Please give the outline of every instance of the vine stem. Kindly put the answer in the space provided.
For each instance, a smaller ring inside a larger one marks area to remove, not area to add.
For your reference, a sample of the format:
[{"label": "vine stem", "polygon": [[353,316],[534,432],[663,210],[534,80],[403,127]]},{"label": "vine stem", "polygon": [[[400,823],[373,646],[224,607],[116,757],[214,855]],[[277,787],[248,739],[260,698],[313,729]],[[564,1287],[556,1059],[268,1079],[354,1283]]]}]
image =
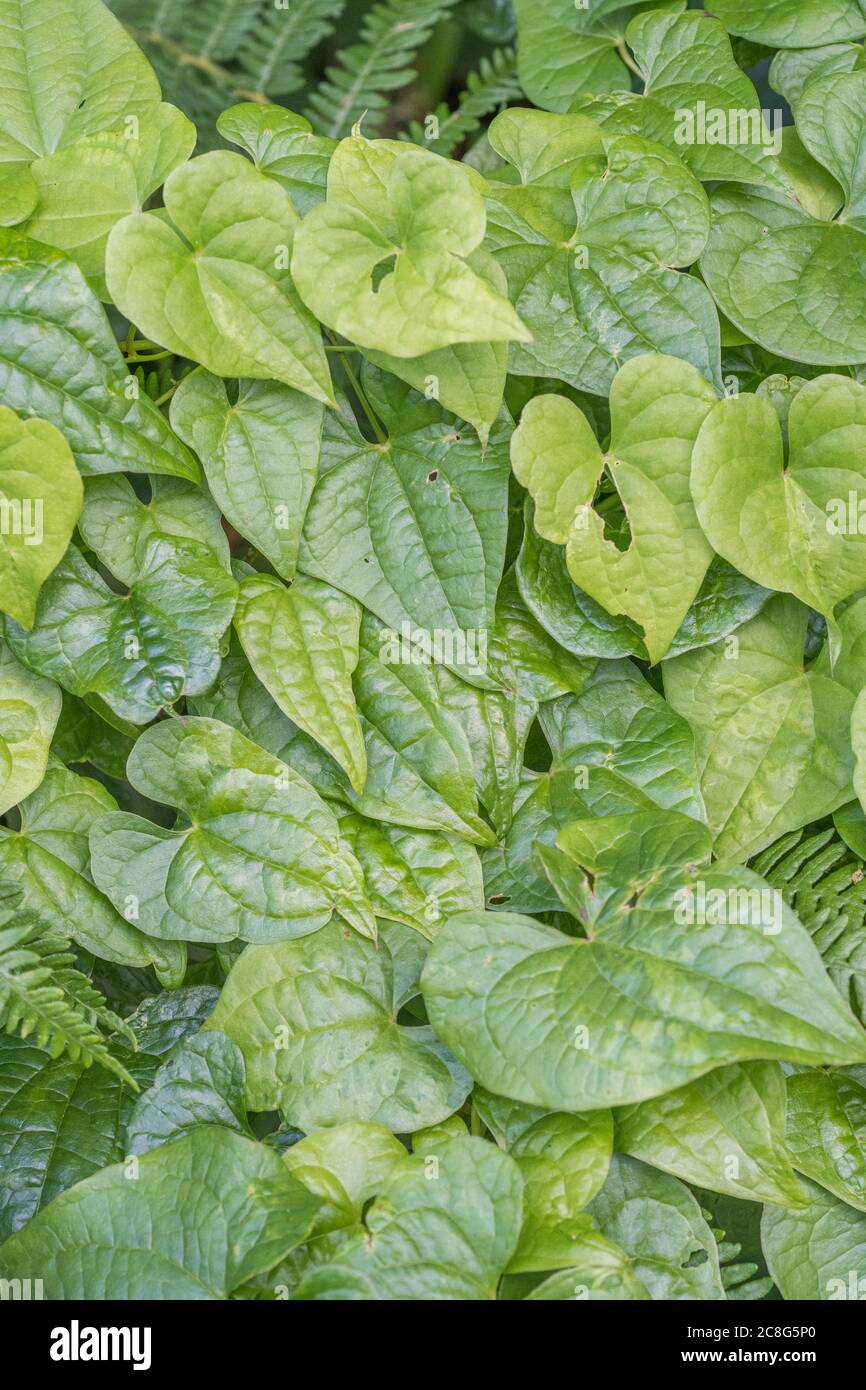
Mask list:
[{"label": "vine stem", "polygon": [[625,42],[624,38],[620,38],[616,45],[616,49],[623,63],[634,73],[643,80],[643,74],[629,52]]},{"label": "vine stem", "polygon": [[[361,407],[374,433],[378,443],[383,444],[387,443],[387,436],[373,410],[357,375],[347,359],[343,359],[343,368]],[[327,335],[331,341],[331,345],[335,347],[340,346],[334,343],[332,334],[328,331]]]}]

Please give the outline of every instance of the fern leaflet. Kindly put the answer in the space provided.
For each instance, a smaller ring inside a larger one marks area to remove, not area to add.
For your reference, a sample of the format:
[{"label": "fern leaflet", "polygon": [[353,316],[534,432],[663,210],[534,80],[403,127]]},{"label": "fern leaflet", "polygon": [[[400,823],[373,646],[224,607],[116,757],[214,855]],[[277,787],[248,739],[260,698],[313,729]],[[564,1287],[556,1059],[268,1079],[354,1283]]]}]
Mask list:
[{"label": "fern leaflet", "polygon": [[29,911],[18,911],[14,923],[9,920],[22,894],[16,885],[2,884],[0,895],[0,1028],[24,1038],[32,1035],[39,1046],[49,1047],[54,1058],[64,1054],[86,1067],[96,1063],[115,1073],[135,1090],[139,1088],[124,1066],[111,1054],[97,1024],[133,1036],[82,972],[75,968],[68,941],[45,930],[38,918]]},{"label": "fern leaflet", "polygon": [[366,111],[365,130],[373,134],[379,129],[389,103],[389,94],[409,84],[417,74],[411,65],[415,53],[429,37],[436,24],[458,0],[381,0],[365,15],[361,29],[360,42],[338,53],[335,65],[327,68],[325,79],[311,95],[307,115],[319,132],[334,138],[345,136]]},{"label": "fern leaflet", "polygon": [[[432,122],[428,119],[427,127],[416,121],[409,126],[408,138],[438,154],[448,156],[465,138],[476,130],[486,116],[521,98],[521,89],[517,78],[515,50],[509,48],[495,50],[491,56],[482,58],[478,71],[468,74],[466,90],[459,97],[457,107],[452,111],[445,102],[437,108]],[[432,126],[432,138],[428,138],[428,129]]]},{"label": "fern leaflet", "polygon": [[751,867],[777,889],[810,933],[831,978],[857,1016],[866,1024],[866,877],[864,866],[831,827],[804,839],[804,831],[792,832],[773,844],[753,861]]},{"label": "fern leaflet", "polygon": [[345,0],[292,0],[287,8],[274,7],[264,12],[246,32],[237,54],[245,85],[269,96],[285,96],[304,85],[303,62],[309,52],[335,28],[333,22],[344,8]]}]

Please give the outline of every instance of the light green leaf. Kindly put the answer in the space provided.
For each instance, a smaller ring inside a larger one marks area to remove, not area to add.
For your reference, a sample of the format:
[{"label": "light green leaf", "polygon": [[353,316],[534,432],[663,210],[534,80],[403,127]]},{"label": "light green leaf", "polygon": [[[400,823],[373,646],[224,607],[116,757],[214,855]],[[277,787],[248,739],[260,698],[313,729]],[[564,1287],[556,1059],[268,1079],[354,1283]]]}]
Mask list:
[{"label": "light green leaf", "polygon": [[232,404],[225,383],[203,371],[196,371],[182,381],[171,403],[171,421],[176,432],[201,458],[210,489],[225,516],[274,566],[285,579],[294,579],[302,526],[318,471],[324,411],[321,403],[278,382],[239,382],[237,400]]},{"label": "light green leaf", "polygon": [[279,380],[327,403],[333,400],[329,371],[316,322],[300,301],[287,266],[298,218],[288,195],[241,156],[216,150],[177,168],[167,179],[163,192],[167,216],[145,213],[128,216],[113,227],[108,244],[105,269],[109,291],[118,308],[149,337],[182,356],[192,358],[217,375]]},{"label": "light green leaf", "polygon": [[630,74],[617,53],[617,42],[624,31],[623,10],[635,8],[622,0],[605,0],[585,6],[575,6],[572,0],[515,0],[518,34],[518,74],[521,86],[531,101],[549,111],[567,111],[574,96],[581,91],[600,92],[630,88]]},{"label": "light green leaf", "polygon": [[701,427],[693,455],[691,482],[697,516],[712,546],[749,578],[773,589],[787,591],[832,619],[834,604],[866,585],[866,538],[859,530],[859,519],[866,506],[866,386],[838,375],[822,375],[804,384],[791,403],[787,418],[787,461],[779,417],[766,397],[744,393],[717,403]]},{"label": "light green leaf", "polygon": [[227,571],[230,564],[230,550],[218,509],[203,490],[181,479],[157,477],[152,478],[150,500],[143,503],[124,476],[117,474],[87,479],[84,491],[85,505],[77,527],[85,544],[121,583],[130,586],[139,578],[142,553],[147,543],[142,537],[158,535],[190,540],[206,546],[218,556]]},{"label": "light green leaf", "polygon": [[[439,401],[442,407],[475,426],[483,445],[487,443],[490,431],[502,405],[508,362],[508,345],[502,342],[459,343],[412,358],[400,357],[384,352],[364,351],[365,358],[385,371],[391,372],[428,397]],[[468,266],[500,296],[507,296],[507,282],[504,272],[488,252],[480,247],[467,257]]]},{"label": "light green leaf", "polygon": [[0,168],[0,226],[4,227],[20,225],[30,216],[36,205],[39,195],[36,183],[29,169],[23,165],[14,165],[4,169]]},{"label": "light green leaf", "polygon": [[[254,1110],[279,1109],[287,1121],[307,1131],[359,1120],[374,1122],[401,1134],[438,1123],[460,1107],[471,1085],[469,1077],[440,1044],[430,1027],[406,1027],[396,1022],[400,1006],[416,992],[423,942],[418,934],[396,925],[383,924],[378,947],[333,922],[309,940],[278,942],[246,949],[233,967],[208,1026],[224,1031],[239,1044],[246,1062],[248,1107]],[[407,971],[400,969],[400,953],[411,947]]]},{"label": "light green leaf", "polygon": [[[649,658],[655,663],[665,654],[699,590],[712,555],[698,523],[688,487],[692,452],[699,430],[716,401],[715,391],[692,366],[675,359],[649,354],[626,363],[615,376],[610,397],[612,428],[609,453],[603,455],[580,409],[560,396],[541,395],[530,401],[512,441],[512,458],[517,476],[534,497],[536,524],[544,539],[566,543],[566,560],[572,580],[612,614],[622,614],[643,625]],[[605,520],[591,507],[595,486],[607,466],[631,526],[631,544],[623,551],[604,535]]]},{"label": "light green leaf", "polygon": [[310,123],[303,117],[281,106],[247,102],[230,107],[219,116],[216,126],[223,138],[244,149],[260,171],[284,187],[301,215],[326,198],[327,171],[331,156],[338,144],[335,140],[313,133]]},{"label": "light green leaf", "polygon": [[141,725],[183,696],[199,693],[211,684],[218,671],[220,639],[231,619],[238,587],[214,553],[199,543],[144,531],[136,558],[138,570],[127,596],[116,594],[73,545],[42,589],[33,632],[28,633],[7,619],[7,640],[17,655],[38,673],[56,680],[77,696],[99,695],[119,717]]},{"label": "light green leaf", "polygon": [[772,1206],[765,1206],[761,1226],[761,1242],[770,1272],[784,1299],[791,1300],[862,1300],[866,1291],[863,1275],[866,1264],[866,1214],[851,1207],[810,1182],[804,1182],[812,1203],[803,1211],[791,1211]]},{"label": "light green leaf", "polygon": [[170,968],[165,952],[119,915],[94,886],[89,873],[88,829],[108,812],[117,812],[117,801],[101,784],[52,762],[40,786],[19,805],[20,829],[0,828],[0,879],[18,882],[24,890],[24,906],[36,911],[46,924],[61,935],[70,935],[81,948],[104,960],[139,968],[153,961],[162,969]]},{"label": "light green leaf", "polygon": [[0,65],[5,77],[0,99],[0,162],[27,161],[70,145],[95,132],[121,127],[125,117],[143,113],[161,97],[157,78],[138,46],[99,0],[28,0],[26,9],[16,0],[4,0],[0,12]]},{"label": "light green leaf", "polygon": [[285,714],[329,752],[346,773],[355,791],[362,794],[367,770],[366,749],[351,681],[359,656],[360,606],[351,598],[317,579],[299,576],[288,589],[273,577],[265,575],[242,579],[234,622],[240,641],[254,671]]},{"label": "light green leaf", "polygon": [[376,916],[413,927],[432,940],[442,921],[455,912],[483,906],[483,883],[477,850],[455,835],[406,829],[353,814],[340,818],[340,833],[363,868],[369,898]]},{"label": "light green leaf", "polygon": [[395,420],[388,445],[369,444],[357,430],[342,428],[329,449],[329,466],[321,474],[306,517],[299,561],[301,570],[349,593],[387,625],[394,648],[411,647],[418,628],[418,640],[472,684],[490,687],[483,659],[487,631],[494,620],[495,600],[505,558],[508,480],[507,427],[498,425],[485,452],[476,437],[438,420],[432,407],[424,407],[431,423],[418,427],[411,418],[406,430]]},{"label": "light green leaf", "polygon": [[58,1299],[92,1297],[96,1291],[105,1299],[223,1299],[257,1273],[269,1269],[307,1236],[319,1204],[270,1149],[219,1126],[207,1126],[138,1159],[136,1180],[130,1182],[126,1164],[120,1162],[101,1171],[60,1196],[0,1248],[0,1270],[6,1278],[23,1277],[35,1266],[42,1270],[46,1297]]},{"label": "light green leaf", "polygon": [[777,1063],[754,1062],[718,1068],[699,1079],[658,1098],[616,1111],[616,1148],[692,1184],[748,1200],[794,1207],[806,1205],[806,1198],[794,1174],[785,1147],[785,1078]]},{"label": "light green leaf", "polygon": [[779,836],[830,814],[850,798],[852,763],[849,729],[852,707],[852,694],[818,665],[806,667],[804,653],[808,613],[795,599],[777,595],[729,640],[666,661],[664,668],[665,692],[672,708],[688,720],[694,731],[701,787],[718,856],[741,861],[760,851]]},{"label": "light green leaf", "polygon": [[842,208],[844,200],[843,191],[834,178],[812,157],[793,126],[783,128],[780,163],[793,190],[797,201],[811,216],[822,221],[831,221]]},{"label": "light green leaf", "polygon": [[55,251],[14,233],[0,231],[0,311],[4,324],[4,349],[0,365],[0,396],[5,404],[23,415],[38,407],[38,414],[63,432],[82,475],[123,471],[176,475],[198,482],[201,473],[194,458],[173,434],[165,418],[128,371],[103,310],[77,266]]},{"label": "light green leaf", "polygon": [[183,1043],[157,1071],[149,1088],[137,1099],[126,1127],[125,1150],[126,1155],[140,1155],[181,1138],[200,1125],[220,1125],[251,1137],[244,1106],[244,1064],[241,1052],[230,1039],[217,1031],[204,1031]]},{"label": "light green leaf", "polygon": [[[729,1062],[764,1058],[843,1065],[866,1060],[866,1035],[848,1012],[828,979],[807,931],[781,902],[775,905],[781,928],[769,933],[759,907],[762,881],[745,869],[667,870],[633,904],[625,903],[588,939],[575,939],[514,913],[462,913],[451,918],[433,944],[421,981],[429,1018],[438,1034],[484,1088],[545,1108],[578,1112],[650,1099]],[[718,888],[724,912],[700,911],[700,882],[705,896]]]},{"label": "light green leaf", "polygon": [[472,1098],[479,1115],[499,1143],[516,1160],[524,1180],[524,1213],[520,1241],[508,1269],[512,1274],[574,1267],[576,1249],[586,1240],[591,1223],[581,1213],[602,1186],[606,1178],[613,1149],[613,1120],[608,1110],[579,1115],[548,1112],[512,1102],[477,1089]]},{"label": "light green leaf", "polygon": [[45,774],[50,742],[61,711],[61,693],[55,684],[34,674],[20,664],[10,649],[0,642],[0,800],[1,814],[24,799],[39,786]]},{"label": "light green leaf", "polygon": [[328,201],[308,212],[295,238],[291,270],[305,303],[321,321],[362,347],[412,358],[460,343],[530,339],[509,301],[469,266],[468,259],[485,237],[484,200],[467,168],[430,152],[389,141],[368,141],[356,134],[340,142],[332,157],[328,174]]},{"label": "light green leaf", "polygon": [[627,39],[645,81],[644,96],[635,100],[651,108],[643,118],[657,120],[661,108],[667,116],[666,136],[653,136],[674,148],[698,178],[757,184],[787,192],[786,179],[778,161],[780,112],[774,114],[771,129],[753,84],[734,58],[729,37],[719,20],[693,11],[681,15],[653,7],[636,16],[627,27]]},{"label": "light green leaf", "polygon": [[545,1278],[534,1286],[526,1296],[526,1301],[622,1301],[645,1300],[651,1298],[647,1288],[633,1272],[630,1258],[623,1249],[593,1230],[577,1237],[573,1245],[573,1266]]},{"label": "light green leaf", "polygon": [[12,411],[0,405],[0,607],[25,627],[32,628],[38,595],[42,585],[63,556],[81,510],[84,489],[68,445],[62,434],[46,421],[36,418],[21,419]]},{"label": "light green leaf", "polygon": [[172,170],[191,156],[196,142],[196,128],[178,109],[164,102],[145,109],[140,116],[124,119],[124,126],[90,135],[65,148],[34,161],[30,171],[38,190],[38,207],[22,229],[34,239],[63,251],[78,264],[102,300],[109,298],[104,278],[106,244],[111,228],[124,216],[140,212],[150,195],[160,187]]},{"label": "light green leaf", "polygon": [[866,133],[866,72],[857,71],[830,75],[812,80],[796,105],[795,114],[797,130],[802,142],[816,160],[837,180],[845,195],[844,219],[866,231],[866,163],[863,152],[863,144]]},{"label": "light green leaf", "polygon": [[583,783],[596,815],[617,813],[603,810],[592,789],[598,781],[599,793],[612,778],[635,787],[654,805],[704,821],[706,817],[695,758],[695,740],[686,720],[649,685],[629,662],[601,663],[580,697],[566,697],[546,707],[541,714],[542,727],[552,749],[555,767],[589,771]]},{"label": "light green leaf", "polygon": [[750,339],[779,356],[806,363],[833,366],[866,361],[866,242],[862,231],[846,222],[818,222],[797,204],[776,193],[722,186],[713,193],[711,234],[700,263],[701,273],[720,310]]},{"label": "light green leaf", "polygon": [[784,97],[792,107],[798,102],[806,87],[811,81],[834,72],[848,72],[854,70],[863,51],[862,45],[851,42],[825,43],[815,48],[795,49],[785,49],[776,53],[771,63],[768,77],[772,89]]},{"label": "light green leaf", "polygon": [[861,1211],[866,1211],[866,1072],[855,1067],[850,1071],[807,1071],[795,1073],[787,1078],[787,1145],[793,1164],[797,1169],[845,1202]]},{"label": "light green leaf", "polygon": [[[605,396],[622,361],[650,351],[668,352],[693,364],[708,380],[719,381],[718,317],[699,279],[677,273],[697,259],[707,242],[710,210],[702,187],[675,153],[640,137],[603,134],[600,152],[585,153],[594,127],[581,116],[546,116],[545,123],[560,123],[559,136],[539,127],[538,112],[514,111],[497,116],[490,128],[491,143],[521,177],[521,183],[491,182],[488,203],[488,244],[506,274],[512,302],[532,333],[532,342],[512,345],[509,368],[515,374],[557,378],[581,390]],[[559,160],[543,156],[539,145],[552,135]]]},{"label": "light green leaf", "polygon": [[335,816],[299,774],[218,720],[189,718],[166,721],[144,731],[130,758],[127,775],[134,788],[153,800],[177,807],[191,824],[171,831],[125,812],[108,813],[90,829],[93,876],[101,891],[147,935],[166,940],[218,941],[275,940],[315,932],[336,912],[359,931],[374,937],[376,924],[364,891],[361,867],[340,840]]},{"label": "light green leaf", "polygon": [[731,32],[772,47],[802,49],[863,37],[866,32],[866,17],[857,0],[714,0],[713,12]]},{"label": "light green leaf", "polygon": [[[482,1140],[471,1138],[444,1139],[437,1152],[410,1160],[394,1173],[367,1214],[364,1229],[341,1247],[333,1260],[308,1274],[295,1297],[303,1300],[362,1300],[481,1301],[495,1298],[497,1283],[515,1248],[520,1227],[522,1181],[515,1161]],[[435,1180],[430,1180],[430,1158],[436,1160]]]},{"label": "light green leaf", "polygon": [[720,1276],[718,1248],[694,1195],[679,1181],[629,1157],[615,1156],[605,1186],[590,1206],[590,1212],[602,1234],[622,1247],[628,1255],[630,1272],[645,1286],[651,1298],[660,1300],[679,1299],[715,1300],[725,1298]]},{"label": "light green leaf", "polygon": [[612,616],[599,604],[575,585],[568,572],[563,545],[543,540],[535,525],[533,499],[528,496],[525,503],[523,537],[520,551],[515,564],[515,573],[523,601],[536,619],[562,648],[578,656],[590,656],[613,659],[631,655],[646,657],[645,647],[637,624],[622,616]]},{"label": "light green leaf", "polygon": [[560,545],[565,545],[578,512],[591,502],[604,465],[604,459],[593,431],[582,411],[568,397],[543,393],[531,399],[523,410],[520,422],[511,439],[511,463],[516,478],[529,493],[534,504],[534,526],[542,538]]},{"label": "light green leaf", "polygon": [[287,1167],[322,1203],[317,1213],[312,1238],[361,1223],[365,1205],[384,1188],[395,1174],[408,1163],[407,1153],[402,1143],[384,1126],[368,1122],[352,1122],[308,1135],[285,1151],[283,1160]]}]

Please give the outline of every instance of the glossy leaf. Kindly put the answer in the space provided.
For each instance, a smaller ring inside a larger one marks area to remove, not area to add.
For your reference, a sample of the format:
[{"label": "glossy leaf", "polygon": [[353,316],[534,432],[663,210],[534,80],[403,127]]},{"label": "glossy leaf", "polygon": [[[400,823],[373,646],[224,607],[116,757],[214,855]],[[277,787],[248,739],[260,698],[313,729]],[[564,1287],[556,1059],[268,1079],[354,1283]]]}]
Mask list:
[{"label": "glossy leaf", "polygon": [[278,940],[317,931],[337,912],[360,932],[375,936],[375,921],[365,895],[361,867],[341,842],[335,816],[299,774],[218,720],[190,718],[165,721],[142,734],[130,758],[127,775],[135,788],[153,800],[176,806],[189,820],[188,827],[170,830],[127,812],[108,812],[90,830],[92,869],[98,887],[147,935],[163,940],[219,941]]},{"label": "glossy leaf", "polygon": [[[224,1128],[211,1126],[202,1128],[137,1160],[137,1181],[130,1181],[124,1163],[109,1166],[59,1197],[24,1229],[0,1246],[0,1268],[6,1278],[24,1277],[34,1265],[43,1270],[46,1297],[76,1298],[97,1288],[103,1297],[129,1300],[142,1298],[223,1299],[253,1275],[272,1266],[307,1235],[318,1204],[272,1151]],[[95,1285],[92,1261],[94,1247],[102,1247]],[[107,1227],[113,1232],[110,1246],[103,1243]]]},{"label": "glossy leaf", "polygon": [[322,401],[332,401],[330,376],[317,324],[300,300],[288,269],[298,216],[286,193],[239,155],[217,150],[179,167],[166,181],[163,194],[168,218],[146,213],[125,217],[111,230],[106,257],[106,279],[112,299],[150,337],[218,375],[281,381]]},{"label": "glossy leaf", "polygon": [[[632,905],[625,904],[590,940],[575,939],[514,913],[463,913],[451,918],[434,943],[423,976],[423,990],[429,1016],[439,1035],[484,1087],[527,1103],[576,1112],[651,1098],[728,1062],[761,1057],[803,1061],[811,1054],[838,1065],[866,1060],[866,1036],[848,1013],[826,976],[806,931],[785,907],[778,905],[781,927],[771,936],[761,924],[760,881],[746,870],[712,869],[689,874],[669,870]],[[696,882],[721,890],[725,922],[688,919],[708,916],[700,910]],[[745,1013],[740,998],[747,980],[751,1007]],[[710,955],[701,946],[711,938],[715,947]],[[741,887],[758,893],[741,900]]]},{"label": "glossy leaf", "polygon": [[[469,1078],[438,1041],[430,1027],[406,1027],[396,1022],[401,1003],[418,992],[417,979],[423,957],[421,936],[398,926],[383,926],[379,949],[334,921],[309,941],[285,941],[246,949],[234,966],[208,1025],[236,1040],[244,1055],[247,1074],[247,1103],[253,1110],[279,1109],[286,1119],[306,1131],[357,1121],[371,1121],[401,1134],[438,1123],[458,1109],[470,1088]],[[400,952],[407,949],[406,970],[400,969]]]}]

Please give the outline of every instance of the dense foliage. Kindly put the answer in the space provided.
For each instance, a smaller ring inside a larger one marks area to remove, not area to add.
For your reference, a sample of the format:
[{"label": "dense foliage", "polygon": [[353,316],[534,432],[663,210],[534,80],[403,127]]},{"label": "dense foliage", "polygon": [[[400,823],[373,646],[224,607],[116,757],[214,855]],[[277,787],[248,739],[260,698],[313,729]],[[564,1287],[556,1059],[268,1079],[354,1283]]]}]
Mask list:
[{"label": "dense foliage", "polygon": [[573,1299],[866,1299],[866,397],[866,2],[857,0],[714,0],[711,16],[684,5],[595,0],[203,0],[0,0],[0,1137],[0,1279],[41,1280],[46,1298]]}]

